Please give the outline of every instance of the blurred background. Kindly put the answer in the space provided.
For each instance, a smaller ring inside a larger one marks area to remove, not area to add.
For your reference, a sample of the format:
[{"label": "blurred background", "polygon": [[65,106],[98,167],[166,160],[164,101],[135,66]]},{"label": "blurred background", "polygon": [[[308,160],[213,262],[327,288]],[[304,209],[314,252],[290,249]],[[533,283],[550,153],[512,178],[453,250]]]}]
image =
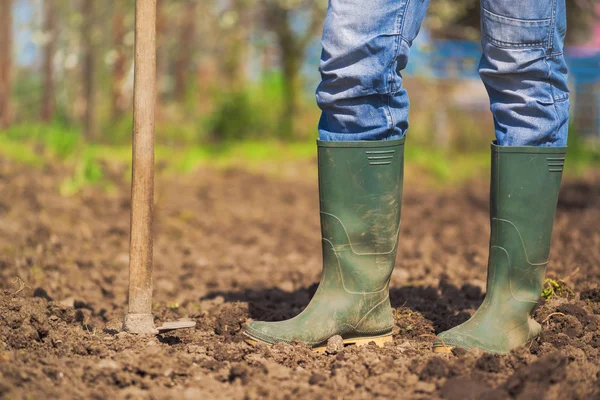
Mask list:
[{"label": "blurred background", "polygon": [[[313,96],[319,80],[320,37],[328,0],[158,0],[157,34],[158,50],[157,159],[168,169],[183,173],[207,161],[224,163],[314,158],[319,112]],[[65,194],[76,192],[82,184],[103,180],[106,161],[129,162],[132,122],[134,0],[0,0],[0,154],[32,164],[61,160],[73,170],[73,176],[61,189]],[[477,75],[477,64],[480,56],[478,0],[432,0],[428,16],[414,47],[404,81],[411,98],[408,162],[421,167],[440,181],[469,176],[488,165],[488,142],[493,138],[493,126],[486,92]],[[568,0],[567,56],[572,94],[569,171],[575,173],[600,160],[600,3],[596,0]]]}]

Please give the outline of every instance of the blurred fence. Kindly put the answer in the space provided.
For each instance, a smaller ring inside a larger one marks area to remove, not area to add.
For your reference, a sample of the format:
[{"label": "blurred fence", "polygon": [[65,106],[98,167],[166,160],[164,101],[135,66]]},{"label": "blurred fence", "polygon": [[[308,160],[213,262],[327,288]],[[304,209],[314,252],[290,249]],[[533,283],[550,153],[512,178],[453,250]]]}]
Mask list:
[{"label": "blurred fence", "polygon": [[[481,48],[479,43],[466,41],[437,41],[429,40],[422,43],[416,43],[411,52],[411,59],[404,74],[409,77],[423,77],[442,81],[461,82],[469,81],[465,90],[452,98],[453,106],[472,111],[488,110],[488,100],[482,84],[478,83],[479,77],[477,71],[479,60],[481,56]],[[578,132],[590,139],[600,140],[600,49],[580,48],[568,48],[565,53],[569,70],[570,89],[572,93],[571,100],[571,112],[574,125]]]}]

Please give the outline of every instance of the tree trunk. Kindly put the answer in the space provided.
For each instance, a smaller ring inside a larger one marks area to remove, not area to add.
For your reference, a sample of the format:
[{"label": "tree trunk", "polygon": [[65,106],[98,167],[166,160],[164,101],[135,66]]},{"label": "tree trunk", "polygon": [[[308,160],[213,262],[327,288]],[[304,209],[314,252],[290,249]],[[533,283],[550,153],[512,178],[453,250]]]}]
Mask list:
[{"label": "tree trunk", "polygon": [[41,117],[42,121],[47,122],[51,121],[54,117],[55,103],[54,70],[53,60],[56,47],[57,34],[56,29],[56,7],[55,0],[45,0],[44,3],[45,8],[44,32],[47,37],[47,41],[44,46],[43,51],[43,66],[42,70],[43,80],[43,89],[41,109]]},{"label": "tree trunk", "polygon": [[189,83],[191,66],[195,44],[195,30],[197,17],[196,16],[197,2],[188,2],[182,8],[182,12],[179,29],[179,48],[175,65],[175,97],[178,102],[184,102]]},{"label": "tree trunk", "polygon": [[226,29],[225,36],[226,45],[225,58],[223,61],[226,83],[231,90],[236,91],[243,89],[246,82],[245,63],[248,47],[247,38],[248,40],[248,2],[244,0],[232,0],[232,10],[238,20],[230,27]]},{"label": "tree trunk", "polygon": [[290,24],[289,11],[285,9],[276,10],[278,22],[274,30],[276,32],[282,61],[283,87],[283,100],[284,104],[283,113],[281,116],[281,137],[288,140],[294,136],[294,123],[299,107],[299,96],[301,92],[300,71],[302,59],[304,52],[300,38],[296,37]]},{"label": "tree trunk", "polygon": [[116,121],[124,115],[127,106],[123,91],[123,83],[126,73],[126,57],[124,52],[125,24],[125,17],[124,0],[115,0],[113,13],[113,49],[115,53],[115,57],[112,72],[112,119]]},{"label": "tree trunk", "polygon": [[166,39],[169,35],[169,19],[166,10],[166,5],[169,0],[157,0],[156,31],[157,60],[156,63],[156,85],[157,85],[155,118],[158,123],[164,119],[164,111],[162,105],[164,95],[163,90],[163,82],[164,78],[167,73],[169,65],[169,56],[166,45],[167,41]]},{"label": "tree trunk", "polygon": [[320,29],[325,10],[317,0],[303,2],[306,11],[310,11],[311,15],[308,27],[303,34],[299,34],[293,26],[293,11],[282,2],[275,0],[264,0],[264,7],[265,23],[276,36],[282,65],[283,91],[283,112],[281,116],[281,137],[285,139],[293,138],[295,131],[294,123],[300,110],[300,102],[302,94],[302,78],[300,73],[305,52],[316,32]]},{"label": "tree trunk", "polygon": [[95,100],[96,94],[95,66],[96,52],[93,35],[93,28],[95,20],[94,11],[94,0],[82,0],[82,17],[83,23],[81,29],[81,44],[83,53],[82,74],[82,83],[84,98],[84,119],[83,123],[84,129],[84,133],[87,139],[92,140],[96,139],[96,104]]},{"label": "tree trunk", "polygon": [[292,50],[295,47],[288,45],[282,47],[282,55],[283,63],[282,67],[283,79],[283,95],[284,107],[282,117],[282,130],[281,134],[284,139],[289,139],[293,137],[295,133],[295,128],[294,123],[299,111],[299,97],[301,94],[301,90],[300,67],[301,63],[300,54]]},{"label": "tree trunk", "polygon": [[6,128],[10,125],[12,117],[11,103],[12,79],[12,0],[1,0],[0,3],[0,127]]}]

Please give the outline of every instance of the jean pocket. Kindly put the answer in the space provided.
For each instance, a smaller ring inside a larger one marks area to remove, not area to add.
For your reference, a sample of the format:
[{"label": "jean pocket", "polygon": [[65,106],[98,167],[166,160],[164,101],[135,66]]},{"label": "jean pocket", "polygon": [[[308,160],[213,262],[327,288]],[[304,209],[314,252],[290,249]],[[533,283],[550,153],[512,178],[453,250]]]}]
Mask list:
[{"label": "jean pocket", "polygon": [[513,18],[501,16],[482,8],[482,31],[484,35],[484,39],[497,46],[508,48],[546,47],[549,40],[551,25],[551,18],[530,20]]}]

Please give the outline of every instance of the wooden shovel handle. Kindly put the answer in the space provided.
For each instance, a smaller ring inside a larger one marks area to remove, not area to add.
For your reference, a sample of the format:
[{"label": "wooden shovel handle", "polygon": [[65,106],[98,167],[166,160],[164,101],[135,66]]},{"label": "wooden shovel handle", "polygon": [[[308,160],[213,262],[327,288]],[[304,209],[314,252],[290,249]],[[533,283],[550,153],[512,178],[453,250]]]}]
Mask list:
[{"label": "wooden shovel handle", "polygon": [[152,275],[153,241],[152,237],[154,188],[154,146],[156,83],[156,0],[136,0],[135,36],[134,116],[131,215],[130,263],[129,313],[142,314],[151,314],[152,300]]}]

